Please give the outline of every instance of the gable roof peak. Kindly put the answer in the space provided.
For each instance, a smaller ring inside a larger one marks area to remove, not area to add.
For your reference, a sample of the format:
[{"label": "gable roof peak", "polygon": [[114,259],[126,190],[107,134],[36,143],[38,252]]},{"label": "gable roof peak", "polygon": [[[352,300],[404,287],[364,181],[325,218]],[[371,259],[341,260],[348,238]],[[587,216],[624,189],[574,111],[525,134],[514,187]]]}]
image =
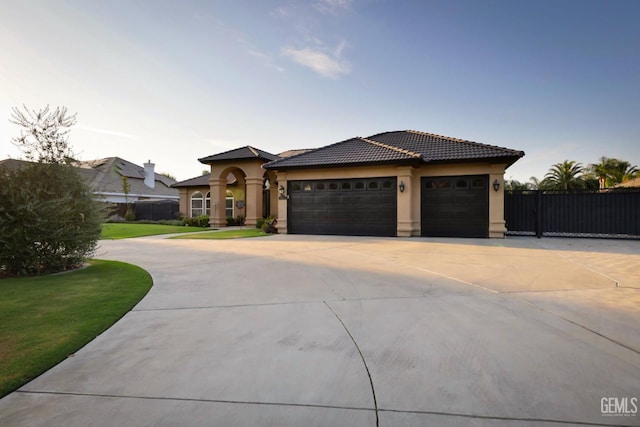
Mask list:
[{"label": "gable roof peak", "polygon": [[278,156],[248,145],[247,145],[233,149],[220,153],[198,159],[201,163],[208,164],[215,161],[228,160],[251,159],[261,159],[269,161],[279,158]]}]

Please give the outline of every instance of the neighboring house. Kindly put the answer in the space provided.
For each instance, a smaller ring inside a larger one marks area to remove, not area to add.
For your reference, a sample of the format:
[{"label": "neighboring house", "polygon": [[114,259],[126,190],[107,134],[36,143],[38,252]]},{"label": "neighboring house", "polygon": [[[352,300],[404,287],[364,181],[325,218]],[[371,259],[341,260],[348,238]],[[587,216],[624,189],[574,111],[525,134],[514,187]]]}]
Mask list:
[{"label": "neighboring house", "polygon": [[[76,166],[80,174],[86,181],[100,200],[113,203],[131,203],[144,200],[179,200],[178,191],[171,187],[176,181],[164,175],[155,173],[155,165],[149,161],[142,167],[118,157],[109,157],[102,159],[77,162]],[[123,190],[123,177],[126,177],[130,188],[126,196]]]},{"label": "neighboring house", "polygon": [[636,177],[636,178],[631,179],[618,184],[613,187],[614,188],[640,188],[640,177]]},{"label": "neighboring house", "polygon": [[226,224],[228,175],[232,174],[246,194],[245,200],[235,200],[235,206],[242,206],[247,225],[254,225],[259,218],[272,214],[278,217],[278,230],[283,233],[391,236],[504,237],[506,231],[504,217],[504,171],[525,154],[521,151],[411,130],[380,133],[366,138],[357,137],[287,157],[275,155],[247,146],[198,160],[212,168],[207,182],[201,177],[175,184],[181,191],[181,211],[187,212],[199,204],[193,193],[209,194],[211,226],[222,227]]},{"label": "neighboring house", "polygon": [[[144,200],[179,200],[178,190],[171,187],[176,181],[164,175],[154,173],[154,164],[150,162],[141,167],[118,157],[111,157],[102,159],[87,161],[80,161],[74,164],[75,169],[90,187],[98,200],[113,203],[132,203]],[[8,165],[13,168],[27,162],[22,160],[8,159],[0,161],[0,165]],[[129,192],[126,198],[123,190],[123,176],[127,178],[130,188]]]}]

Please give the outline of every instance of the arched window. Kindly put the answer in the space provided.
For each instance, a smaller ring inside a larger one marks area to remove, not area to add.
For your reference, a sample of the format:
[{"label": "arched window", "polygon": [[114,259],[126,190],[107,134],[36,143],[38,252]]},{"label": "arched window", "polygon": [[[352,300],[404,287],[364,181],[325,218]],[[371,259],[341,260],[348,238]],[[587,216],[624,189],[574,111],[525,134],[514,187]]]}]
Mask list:
[{"label": "arched window", "polygon": [[199,216],[203,214],[203,197],[201,192],[196,192],[192,194],[191,199],[191,217],[195,217]]},{"label": "arched window", "polygon": [[211,206],[211,197],[210,192],[208,192],[205,197],[205,215],[206,215],[210,216]]}]

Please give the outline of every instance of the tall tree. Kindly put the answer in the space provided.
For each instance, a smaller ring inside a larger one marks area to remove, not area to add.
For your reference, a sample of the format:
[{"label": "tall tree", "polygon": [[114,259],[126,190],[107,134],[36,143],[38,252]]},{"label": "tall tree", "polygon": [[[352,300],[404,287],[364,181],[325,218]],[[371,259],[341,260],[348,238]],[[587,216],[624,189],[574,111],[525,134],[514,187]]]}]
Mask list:
[{"label": "tall tree", "polygon": [[585,183],[582,177],[584,170],[583,164],[573,161],[565,160],[564,162],[555,164],[552,166],[546,175],[542,183],[547,189],[566,190],[580,189],[585,187]]},{"label": "tall tree", "polygon": [[530,190],[531,188],[531,184],[529,183],[523,183],[517,180],[506,180],[505,183],[505,190],[518,191]]},{"label": "tall tree", "polygon": [[531,176],[529,180],[529,184],[530,188],[534,190],[538,190],[542,189],[542,181],[540,181],[537,177],[533,176]]},{"label": "tall tree", "polygon": [[41,163],[58,164],[70,163],[73,159],[73,153],[68,140],[70,129],[76,122],[76,114],[69,115],[66,107],[58,107],[52,112],[49,105],[37,111],[23,106],[23,111],[16,107],[12,107],[12,113],[9,121],[21,127],[20,135],[12,139],[12,143],[18,147],[28,160]]}]

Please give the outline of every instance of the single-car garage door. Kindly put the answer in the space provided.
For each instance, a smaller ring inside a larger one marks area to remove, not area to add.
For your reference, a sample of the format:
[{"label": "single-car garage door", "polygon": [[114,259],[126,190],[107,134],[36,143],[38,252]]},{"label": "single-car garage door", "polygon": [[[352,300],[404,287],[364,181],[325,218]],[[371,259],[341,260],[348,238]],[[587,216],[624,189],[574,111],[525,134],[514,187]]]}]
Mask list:
[{"label": "single-car garage door", "polygon": [[397,228],[397,194],[395,177],[382,177],[378,178],[329,180],[288,181],[288,200],[287,227],[288,233],[297,234],[395,236]]},{"label": "single-car garage door", "polygon": [[488,226],[489,208],[488,185],[489,179],[488,175],[476,175],[472,176],[426,177],[421,178],[421,236],[448,237],[488,237]]}]

